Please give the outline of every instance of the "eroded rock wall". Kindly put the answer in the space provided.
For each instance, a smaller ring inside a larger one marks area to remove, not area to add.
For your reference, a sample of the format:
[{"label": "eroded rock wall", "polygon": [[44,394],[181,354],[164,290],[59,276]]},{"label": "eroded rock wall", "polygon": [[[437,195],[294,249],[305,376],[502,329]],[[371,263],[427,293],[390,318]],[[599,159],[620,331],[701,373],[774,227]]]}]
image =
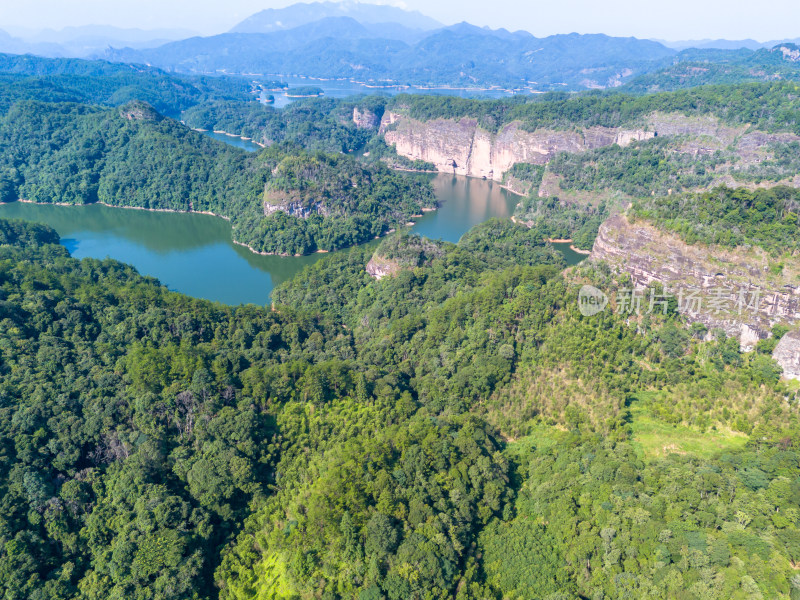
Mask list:
[{"label": "eroded rock wall", "polygon": [[[636,288],[641,289],[655,282],[662,283],[677,298],[683,298],[685,311],[690,321],[704,323],[710,330],[718,328],[739,339],[743,349],[751,349],[759,339],[769,337],[771,328],[778,323],[789,325],[800,324],[800,288],[791,282],[788,274],[776,275],[769,270],[769,255],[758,249],[731,249],[687,244],[676,235],[665,233],[644,222],[631,223],[625,215],[617,215],[608,219],[600,228],[591,255],[591,260],[608,262],[613,268],[630,276]],[[700,300],[686,301],[691,293]]]},{"label": "eroded rock wall", "polygon": [[489,132],[479,126],[476,119],[464,118],[459,120],[439,119],[423,122],[398,113],[386,111],[381,122],[380,131],[389,145],[395,145],[398,154],[414,160],[418,159],[433,163],[439,171],[498,180],[515,163],[545,164],[558,152],[580,152],[613,144],[624,146],[634,141],[653,138],[656,133],[643,129],[620,129],[601,127],[594,127],[579,131],[541,129],[526,132],[517,121],[507,124],[496,133]]}]

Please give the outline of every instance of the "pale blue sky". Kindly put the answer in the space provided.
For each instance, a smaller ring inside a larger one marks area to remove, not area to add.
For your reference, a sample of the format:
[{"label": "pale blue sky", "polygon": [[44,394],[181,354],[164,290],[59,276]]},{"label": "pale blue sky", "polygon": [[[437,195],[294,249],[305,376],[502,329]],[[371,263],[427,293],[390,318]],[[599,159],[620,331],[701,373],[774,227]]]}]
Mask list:
[{"label": "pale blue sky", "polygon": [[[757,2],[738,0],[534,0],[404,0],[400,2],[386,2],[418,10],[447,24],[466,20],[474,24],[527,30],[538,36],[569,32],[592,33],[677,40],[725,37],[729,39],[753,38],[760,41],[800,37],[800,0],[761,0]],[[287,6],[290,0],[0,0],[0,29],[36,28],[97,24],[145,28],[188,28],[207,34],[223,32],[247,16],[264,8]]]}]

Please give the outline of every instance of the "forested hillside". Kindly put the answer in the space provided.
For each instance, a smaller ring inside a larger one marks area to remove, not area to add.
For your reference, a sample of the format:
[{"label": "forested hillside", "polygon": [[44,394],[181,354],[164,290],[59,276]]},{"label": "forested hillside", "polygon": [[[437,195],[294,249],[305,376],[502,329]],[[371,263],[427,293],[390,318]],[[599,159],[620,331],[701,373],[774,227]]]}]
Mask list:
[{"label": "forested hillside", "polygon": [[[363,271],[372,251],[359,249],[322,260],[276,294],[277,311],[247,307],[235,309],[183,297],[113,261],[73,260],[47,228],[2,221],[0,255],[4,318],[0,329],[2,492],[0,574],[7,599],[110,598],[498,598],[667,597],[708,598],[790,597],[800,549],[796,403],[768,355],[743,355],[726,340],[703,344],[685,334],[676,315],[657,318],[640,331],[611,313],[586,319],[577,312],[574,278],[611,283],[599,270],[559,275],[560,261],[526,228],[496,221],[477,228],[459,246],[445,244],[422,262],[402,259],[403,271],[377,282]],[[416,252],[414,239],[388,239],[375,251],[395,259]],[[675,453],[666,455],[660,444],[673,443]]]},{"label": "forested hillside", "polygon": [[181,117],[188,127],[210,130],[221,130],[251,138],[257,142],[268,145],[285,141],[291,141],[312,150],[351,153],[361,149],[376,135],[376,128],[358,128],[352,121],[354,106],[374,110],[380,120],[386,99],[375,96],[351,101],[336,100],[327,98],[298,101],[279,109],[253,102],[247,103],[231,101],[199,104],[185,111]]},{"label": "forested hillside", "polygon": [[102,202],[110,205],[161,210],[211,212],[231,220],[235,239],[256,251],[280,254],[305,254],[319,250],[332,250],[371,240],[436,204],[429,184],[411,175],[393,172],[381,164],[366,166],[339,154],[310,153],[295,145],[276,146],[255,156],[205,137],[160,114],[148,105],[137,101],[112,110],[76,103],[49,103],[27,100],[15,103],[0,119],[0,201],[11,201],[22,198],[33,202],[79,204]]},{"label": "forested hillside", "polygon": [[[570,267],[548,239],[567,238],[587,249],[613,212],[687,243],[766,253],[764,277],[795,277],[797,256],[797,176],[798,95],[793,83],[720,86],[643,96],[595,93],[483,102],[444,97],[308,99],[279,111],[250,102],[234,80],[182,80],[161,72],[92,62],[1,58],[0,93],[0,200],[123,206],[145,209],[212,212],[230,220],[235,240],[261,252],[292,254],[354,247],[327,255],[274,290],[272,307],[231,307],[183,296],[113,260],[73,259],[52,228],[0,219],[0,584],[3,600],[598,600],[623,599],[739,600],[800,598],[800,390],[772,357],[775,346],[796,333],[772,321],[748,353],[737,338],[687,317],[673,299],[660,311],[639,314],[615,310],[632,279],[595,259]],[[392,231],[435,202],[428,178],[387,168],[430,166],[394,155],[377,127],[385,109],[421,120],[472,118],[493,135],[515,120],[522,129],[573,133],[587,127],[659,127],[660,133],[573,152],[554,152],[546,164],[518,163],[507,171],[505,184],[526,188],[512,220],[490,220],[471,229],[455,244]],[[251,154],[211,139],[190,128],[230,130],[270,146]],[[605,311],[586,317],[577,300],[583,285],[595,286],[613,298]],[[644,298],[664,294],[663,286],[647,281]],[[184,111],[185,125],[153,108]],[[715,186],[722,177],[743,187]]]},{"label": "forested hillside", "polygon": [[228,100],[243,101],[252,98],[253,83],[241,77],[209,77],[173,75],[149,66],[71,59],[51,59],[28,55],[0,54],[0,80],[3,92],[0,96],[0,111],[5,111],[15,100],[30,99],[49,101],[72,101],[116,106],[135,100],[148,102],[159,111],[176,117],[181,111],[201,102]]},{"label": "forested hillside", "polygon": [[780,80],[797,81],[800,77],[800,64],[792,53],[799,48],[793,43],[780,43],[771,48],[726,50],[700,49],[691,48],[680,53],[675,57],[674,64],[662,69],[635,77],[624,86],[627,91],[638,93],[650,93],[687,88],[712,84],[737,84],[749,81],[769,81]]},{"label": "forested hillside", "polygon": [[559,129],[594,125],[610,127],[640,123],[641,117],[654,112],[676,112],[688,115],[715,115],[725,122],[733,124],[749,124],[767,131],[799,131],[798,109],[800,105],[795,82],[771,82],[734,85],[711,85],[682,90],[643,95],[634,95],[621,92],[589,92],[577,95],[554,93],[498,100],[479,100],[442,95],[400,95],[393,97],[387,105],[389,109],[402,111],[419,120],[472,118],[476,118],[481,126],[493,130],[513,121],[519,121],[524,129],[549,128]]}]

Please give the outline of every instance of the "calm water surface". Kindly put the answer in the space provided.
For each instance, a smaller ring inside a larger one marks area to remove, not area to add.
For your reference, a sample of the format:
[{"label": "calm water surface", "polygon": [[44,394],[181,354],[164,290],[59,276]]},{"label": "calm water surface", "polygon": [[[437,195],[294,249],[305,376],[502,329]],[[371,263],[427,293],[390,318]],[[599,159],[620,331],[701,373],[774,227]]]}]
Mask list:
[{"label": "calm water surface", "polygon": [[[235,305],[244,303],[267,304],[273,288],[323,256],[319,254],[303,257],[260,256],[232,242],[230,225],[227,221],[208,215],[156,212],[91,205],[72,207],[13,203],[0,206],[0,217],[24,219],[48,224],[58,232],[64,244],[75,257],[112,258],[135,266],[140,273],[155,277],[171,289],[193,296]],[[434,188],[441,203],[440,210],[428,213],[418,219],[412,230],[428,237],[455,242],[473,226],[493,217],[510,218],[519,199],[492,182],[458,176],[440,174],[432,177]],[[584,257],[569,250],[567,243],[559,246],[570,265]]]},{"label": "calm water surface", "polygon": [[230,136],[225,134],[212,132],[202,132],[207,136],[230,145],[243,149],[250,152],[254,152],[262,149],[262,147],[251,141],[242,139],[241,137],[235,136]]},{"label": "calm water surface", "polygon": [[[284,77],[280,80],[289,84],[290,88],[305,86],[311,86],[321,88],[326,96],[336,98],[344,98],[359,95],[378,95],[393,96],[399,93],[433,95],[443,95],[473,98],[498,98],[511,97],[513,93],[505,90],[497,89],[480,90],[476,89],[464,90],[444,88],[424,88],[399,86],[379,87],[369,87],[365,85],[347,81],[323,80],[289,77]],[[289,97],[282,91],[266,92],[274,97],[274,103],[270,104],[279,109],[298,99]]]},{"label": "calm water surface", "polygon": [[48,224],[58,232],[64,244],[75,257],[112,258],[135,266],[140,273],[156,277],[171,289],[193,296],[233,304],[249,303],[266,304],[272,288],[323,256],[319,254],[303,257],[282,257],[257,255],[232,242],[230,225],[227,221],[208,215],[156,212],[100,206],[55,206],[14,203],[0,206],[0,217],[24,219]]}]

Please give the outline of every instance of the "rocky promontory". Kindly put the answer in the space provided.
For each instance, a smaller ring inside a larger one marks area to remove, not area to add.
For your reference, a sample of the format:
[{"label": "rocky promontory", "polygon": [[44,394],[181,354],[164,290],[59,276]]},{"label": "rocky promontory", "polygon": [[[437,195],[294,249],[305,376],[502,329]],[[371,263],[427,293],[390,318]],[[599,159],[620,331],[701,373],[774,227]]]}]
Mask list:
[{"label": "rocky promontory", "polygon": [[595,261],[605,261],[615,269],[630,276],[635,288],[641,290],[653,283],[661,283],[676,299],[683,300],[684,313],[690,321],[703,323],[710,330],[722,328],[727,335],[738,338],[743,349],[751,349],[758,340],[769,337],[771,329],[776,324],[792,325],[800,322],[800,289],[792,278],[795,274],[786,269],[776,274],[771,267],[770,255],[759,248],[726,248],[708,245],[689,245],[676,235],[661,231],[649,223],[641,221],[631,222],[626,215],[617,215],[610,218],[600,227],[590,258]]}]

